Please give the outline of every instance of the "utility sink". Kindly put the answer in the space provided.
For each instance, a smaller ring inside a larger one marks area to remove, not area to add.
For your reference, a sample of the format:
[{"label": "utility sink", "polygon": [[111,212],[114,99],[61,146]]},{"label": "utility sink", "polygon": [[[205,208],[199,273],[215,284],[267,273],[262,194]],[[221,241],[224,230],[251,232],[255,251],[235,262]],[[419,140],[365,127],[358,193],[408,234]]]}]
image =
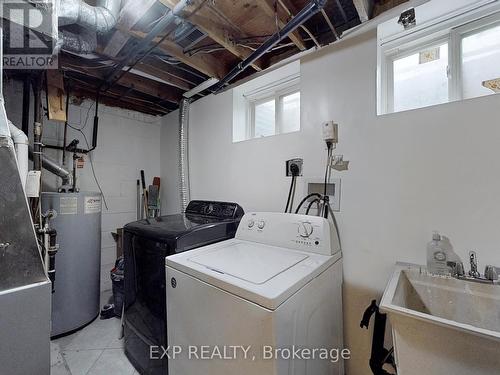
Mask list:
[{"label": "utility sink", "polygon": [[500,374],[500,285],[483,284],[447,277],[431,275],[421,266],[398,263],[384,293],[381,303],[381,309],[388,314],[392,330],[398,374],[403,375],[423,374],[430,375],[487,375]]}]

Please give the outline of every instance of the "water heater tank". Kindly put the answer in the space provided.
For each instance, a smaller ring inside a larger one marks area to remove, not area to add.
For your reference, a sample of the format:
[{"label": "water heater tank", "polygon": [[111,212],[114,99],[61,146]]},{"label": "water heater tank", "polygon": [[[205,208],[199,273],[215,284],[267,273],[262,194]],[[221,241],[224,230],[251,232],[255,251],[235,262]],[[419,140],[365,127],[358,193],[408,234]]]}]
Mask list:
[{"label": "water heater tank", "polygon": [[42,212],[44,213],[51,209],[57,212],[56,218],[51,221],[51,225],[57,232],[57,240],[59,247],[55,264],[56,271],[54,284],[55,290],[52,296],[52,336],[56,336],[71,332],[80,328],[91,322],[99,314],[100,306],[101,221],[101,193],[91,192],[67,193],[45,192],[42,196]]}]

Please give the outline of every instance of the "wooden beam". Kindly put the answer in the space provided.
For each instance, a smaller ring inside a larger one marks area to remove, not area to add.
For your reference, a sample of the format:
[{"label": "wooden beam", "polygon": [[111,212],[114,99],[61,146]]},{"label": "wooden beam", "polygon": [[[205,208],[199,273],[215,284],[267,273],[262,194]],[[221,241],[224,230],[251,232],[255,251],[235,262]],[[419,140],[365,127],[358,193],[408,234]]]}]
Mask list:
[{"label": "wooden beam", "polygon": [[49,120],[53,120],[63,122],[67,121],[66,114],[66,96],[64,88],[64,83],[63,76],[59,70],[51,69],[47,69],[47,94],[48,112],[48,116]]},{"label": "wooden beam", "polygon": [[159,57],[147,56],[142,62],[164,72],[165,72],[185,82],[191,86],[195,86],[199,84],[200,77],[196,75],[201,73],[190,73],[184,70],[178,68],[174,65],[166,63],[168,62],[162,61]]},{"label": "wooden beam", "polygon": [[[186,7],[183,11],[180,16],[186,19],[195,25],[217,43],[242,60],[246,59],[253,51],[237,44],[237,40],[246,36],[241,31],[236,29],[228,23],[223,21],[220,17],[216,17],[213,13],[210,7],[202,6],[206,0],[193,0],[192,4]],[[171,9],[181,0],[158,0]],[[262,70],[262,63],[258,61],[251,66],[258,71]]]},{"label": "wooden beam", "polygon": [[[164,39],[157,47],[178,60],[210,77],[221,79],[229,72],[229,70],[225,63],[214,57],[207,54],[190,56],[186,55],[181,47],[174,42],[168,39]],[[146,35],[145,33],[138,31],[131,30],[127,33],[139,39],[144,39]],[[159,36],[152,41],[157,44],[160,40]]]},{"label": "wooden beam", "polygon": [[[156,2],[156,0],[144,0],[140,1],[128,1],[121,11],[118,20],[118,24],[122,30],[130,30],[149,10]],[[106,45],[103,50],[104,54],[115,58],[128,41],[129,39],[129,35],[121,30],[115,30],[112,36]]]},{"label": "wooden beam", "polygon": [[374,4],[374,0],[353,0],[354,5],[358,13],[361,22],[363,23],[369,20],[373,10]]},{"label": "wooden beam", "polygon": [[142,62],[136,65],[134,69],[153,76],[158,78],[170,85],[176,87],[185,91],[189,91],[193,86],[171,74],[163,70],[157,68],[153,66],[146,64]]},{"label": "wooden beam", "polygon": [[[150,79],[131,73],[127,73],[116,82],[118,84],[122,86],[136,90],[160,99],[174,103],[178,103],[182,97],[182,93],[178,90],[172,87]],[[106,77],[102,69],[89,69],[84,66],[81,66],[81,61],[79,60],[75,63],[75,59],[67,56],[60,56],[60,63],[62,67],[66,67],[83,73],[89,76],[102,80]]]},{"label": "wooden beam", "polygon": [[[266,14],[274,20],[275,19],[275,15],[274,0],[254,0]],[[306,49],[305,43],[303,39],[298,31],[294,31],[288,36],[293,43],[302,51]],[[278,5],[278,25],[281,29],[285,26],[288,21],[288,17]]]},{"label": "wooden beam", "polygon": [[[152,107],[135,103],[131,100],[127,98],[118,98],[116,94],[107,95],[101,96],[99,98],[100,103],[111,107],[115,107],[138,111],[144,113],[152,115],[164,115],[170,112],[166,109],[161,109],[156,106]],[[95,101],[96,97],[95,92],[90,89],[85,88],[81,87],[77,87],[70,93],[78,98],[87,98]]]}]

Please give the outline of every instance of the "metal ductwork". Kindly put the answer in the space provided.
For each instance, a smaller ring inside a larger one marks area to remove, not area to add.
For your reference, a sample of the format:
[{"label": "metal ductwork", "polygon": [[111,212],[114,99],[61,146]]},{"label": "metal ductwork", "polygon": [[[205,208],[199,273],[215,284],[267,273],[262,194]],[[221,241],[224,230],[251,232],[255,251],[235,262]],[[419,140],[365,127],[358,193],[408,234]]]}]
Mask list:
[{"label": "metal ductwork", "polygon": [[95,7],[87,4],[82,0],[60,0],[58,14],[59,26],[63,26],[73,24],[79,25],[86,29],[102,34],[109,32],[116,25],[121,7],[121,0],[97,0]]},{"label": "metal ductwork", "polygon": [[59,32],[59,47],[67,51],[86,54],[94,52],[97,47],[97,34],[104,34],[110,31],[116,26],[121,8],[122,0],[97,0],[95,7],[89,5],[82,0],[60,0],[58,14],[58,18],[59,26],[63,26],[76,24],[84,28],[85,32],[77,34],[64,30]]},{"label": "metal ductwork", "polygon": [[181,212],[185,212],[190,200],[189,168],[188,136],[190,101],[189,99],[182,99],[180,103],[179,114],[179,188],[180,196]]},{"label": "metal ductwork", "polygon": [[89,32],[77,34],[72,33],[68,31],[60,31],[59,38],[61,45],[64,50],[80,54],[87,54],[91,53],[95,51],[97,47],[97,40],[96,33]]},{"label": "metal ductwork", "polygon": [[[63,181],[63,185],[71,185],[72,173],[60,166],[57,162],[50,158],[42,154],[41,158],[42,160],[42,167],[55,175],[60,177]],[[30,145],[29,150],[29,156],[32,161],[34,152],[32,147]]]}]

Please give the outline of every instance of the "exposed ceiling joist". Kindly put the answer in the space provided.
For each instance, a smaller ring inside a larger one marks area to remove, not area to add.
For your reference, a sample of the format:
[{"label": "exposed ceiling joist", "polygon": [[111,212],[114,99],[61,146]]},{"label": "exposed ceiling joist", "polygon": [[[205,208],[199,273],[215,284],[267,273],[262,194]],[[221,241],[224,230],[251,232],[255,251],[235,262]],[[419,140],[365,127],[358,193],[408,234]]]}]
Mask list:
[{"label": "exposed ceiling joist", "polygon": [[[131,106],[131,110],[132,109],[145,113],[153,115],[163,115],[169,113],[170,111],[164,108],[161,108],[153,103],[138,104],[135,99],[129,98],[120,98],[120,95],[112,92],[110,92],[105,96],[100,95],[99,99],[100,103],[106,105],[114,107],[122,107],[125,103]],[[96,93],[95,89],[91,88],[86,89],[86,88],[79,87],[71,92],[71,94],[77,97],[81,98],[96,99]]]},{"label": "exposed ceiling joist", "polygon": [[119,26],[121,30],[114,30],[115,31],[103,50],[103,53],[108,56],[116,57],[129,40],[129,35],[123,32],[122,30],[129,30],[140,21],[140,20],[156,2],[156,0],[145,0],[143,1],[128,1],[121,11],[118,21]]},{"label": "exposed ceiling joist", "polygon": [[[170,86],[132,73],[127,73],[117,81],[117,84],[161,99],[167,101],[174,103],[177,103],[182,97],[181,93]],[[100,69],[94,69],[87,67],[80,66],[77,59],[76,61],[68,56],[61,56],[60,61],[62,68],[66,67],[70,69],[78,71],[87,75],[101,80],[105,78],[105,75],[98,70]]]},{"label": "exposed ceiling joist", "polygon": [[[254,0],[264,12],[270,17],[274,20],[276,15],[274,4],[274,0]],[[302,51],[306,49],[306,44],[301,36],[298,31],[295,31],[289,35],[290,40]],[[287,24],[288,20],[288,16],[284,13],[280,7],[278,7],[278,24],[279,28],[283,28]]]},{"label": "exposed ceiling joist", "polygon": [[354,5],[358,13],[361,22],[365,22],[369,20],[372,13],[374,4],[374,0],[353,0]]},{"label": "exposed ceiling joist", "polygon": [[[218,59],[208,54],[202,55],[196,55],[190,56],[185,54],[182,48],[172,41],[164,38],[157,47],[159,49],[189,66],[213,78],[222,78],[229,70],[225,65],[225,64]],[[129,34],[139,39],[145,38],[146,34],[142,32],[131,30]],[[162,39],[157,37],[153,42],[157,43]]]},{"label": "exposed ceiling joist", "polygon": [[142,62],[135,66],[135,70],[136,69],[142,72],[156,77],[162,80],[168,84],[172,86],[176,87],[185,91],[189,91],[192,87],[191,85],[166,71],[147,64]]},{"label": "exposed ceiling joist", "polygon": [[[252,51],[247,48],[237,44],[237,40],[244,37],[240,30],[236,30],[233,26],[213,14],[211,8],[203,6],[204,0],[193,0],[192,4],[185,8],[182,13],[182,17],[184,17],[190,22],[195,25],[212,39],[234,55],[243,60],[249,56]],[[181,0],[158,0],[171,9]],[[251,66],[258,71],[262,71],[262,66],[260,62],[256,62]]]}]

